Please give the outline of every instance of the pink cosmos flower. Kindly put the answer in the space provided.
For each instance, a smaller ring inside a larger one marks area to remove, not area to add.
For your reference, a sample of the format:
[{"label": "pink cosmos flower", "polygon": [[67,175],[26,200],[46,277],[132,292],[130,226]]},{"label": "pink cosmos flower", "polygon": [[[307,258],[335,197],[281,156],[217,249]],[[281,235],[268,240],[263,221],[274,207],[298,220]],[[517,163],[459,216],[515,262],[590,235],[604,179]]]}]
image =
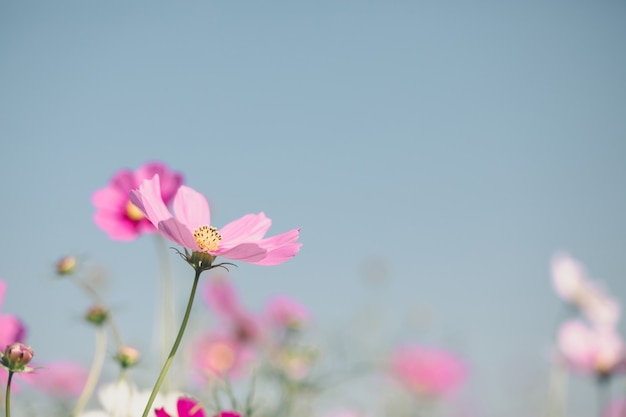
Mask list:
[{"label": "pink cosmos flower", "polygon": [[[4,349],[4,347],[10,344],[23,341],[26,333],[26,329],[22,322],[15,316],[10,314],[0,314],[0,349]],[[2,280],[0,280],[0,308],[1,308],[7,288],[6,283]]]},{"label": "pink cosmos flower", "polygon": [[602,328],[591,328],[579,320],[570,320],[562,325],[558,334],[558,347],[566,362],[574,369],[580,372],[594,373],[601,376],[607,376],[619,371],[623,371],[626,366],[626,351],[622,340],[614,329]]},{"label": "pink cosmos flower", "polygon": [[192,362],[196,373],[199,378],[204,381],[227,376],[233,379],[239,378],[256,357],[255,350],[248,344],[242,343],[235,337],[229,333],[217,331],[203,335],[191,345],[191,350]]},{"label": "pink cosmos flower", "polygon": [[183,182],[183,176],[170,170],[166,165],[158,162],[149,162],[134,171],[124,169],[117,172],[106,187],[98,190],[92,196],[92,202],[96,209],[94,220],[97,226],[107,233],[111,239],[126,241],[132,240],[143,234],[156,232],[154,227],[129,199],[129,191],[137,188],[143,180],[151,178],[155,175],[159,175],[160,189],[158,196],[164,205],[170,203],[176,191]]},{"label": "pink cosmos flower", "polygon": [[74,398],[79,396],[87,379],[88,370],[77,364],[70,362],[55,362],[57,363],[45,364],[32,373],[28,380],[34,387],[41,391],[53,396],[63,398]]},{"label": "pink cosmos flower", "polygon": [[264,239],[272,221],[263,213],[246,215],[226,225],[218,231],[211,223],[209,206],[205,197],[189,187],[181,186],[174,196],[173,205],[174,216],[170,213],[162,199],[159,175],[157,173],[152,179],[143,181],[138,190],[130,191],[130,200],[159,231],[164,237],[195,253],[202,253],[262,265],[276,265],[284,262],[295,255],[302,244],[296,242],[299,236],[299,229],[294,229],[285,233]]},{"label": "pink cosmos flower", "polygon": [[210,308],[215,312],[225,326],[230,330],[231,334],[239,343],[246,344],[251,344],[260,340],[262,331],[259,319],[245,309],[240,303],[235,290],[228,278],[224,277],[216,277],[208,280],[204,291],[205,300]]},{"label": "pink cosmos flower", "polygon": [[276,296],[267,303],[265,315],[270,326],[280,331],[290,329],[298,329],[306,325],[309,320],[309,314],[306,308],[302,305],[288,297],[284,296]]},{"label": "pink cosmos flower", "polygon": [[434,396],[441,396],[453,392],[463,384],[467,377],[468,371],[466,363],[455,355],[447,351],[416,346],[411,346],[398,349],[391,356],[391,370],[394,375],[411,390],[419,394]]},{"label": "pink cosmos flower", "polygon": [[191,398],[185,397],[180,397],[177,402],[177,416],[172,416],[166,412],[164,408],[162,408],[155,410],[156,417],[204,417],[206,416],[205,412],[202,408],[199,403]]}]

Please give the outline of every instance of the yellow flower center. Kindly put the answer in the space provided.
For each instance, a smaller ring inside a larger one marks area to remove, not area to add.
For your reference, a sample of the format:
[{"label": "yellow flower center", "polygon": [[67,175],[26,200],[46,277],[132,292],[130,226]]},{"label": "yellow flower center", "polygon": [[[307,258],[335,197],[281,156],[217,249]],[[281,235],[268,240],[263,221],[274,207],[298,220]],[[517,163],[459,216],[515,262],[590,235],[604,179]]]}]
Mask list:
[{"label": "yellow flower center", "polygon": [[212,346],[211,346],[207,353],[207,361],[210,367],[215,371],[221,374],[226,372],[230,370],[233,366],[235,362],[235,354],[230,346],[224,343],[216,343]]},{"label": "yellow flower center", "polygon": [[126,213],[129,219],[136,221],[142,220],[145,216],[143,214],[138,208],[136,205],[135,205],[129,200],[126,207]]},{"label": "yellow flower center", "polygon": [[219,243],[222,237],[215,227],[205,225],[198,228],[194,231],[194,238],[198,246],[204,251],[214,251],[218,249]]}]

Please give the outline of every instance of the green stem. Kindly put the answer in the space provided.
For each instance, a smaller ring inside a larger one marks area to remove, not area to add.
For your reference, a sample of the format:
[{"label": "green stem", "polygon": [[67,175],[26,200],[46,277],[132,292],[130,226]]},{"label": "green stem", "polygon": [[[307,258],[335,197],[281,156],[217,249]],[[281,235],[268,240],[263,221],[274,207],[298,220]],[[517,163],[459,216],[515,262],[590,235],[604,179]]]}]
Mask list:
[{"label": "green stem", "polygon": [[7,386],[6,391],[6,398],[5,402],[6,408],[6,417],[10,417],[10,390],[12,378],[14,373],[13,371],[9,371],[8,374]]},{"label": "green stem", "polygon": [[177,336],[169,355],[161,371],[153,389],[147,404],[141,417],[147,417],[161,385],[167,373],[182,339],[191,311],[200,275],[202,271],[201,269],[196,269],[194,280],[184,317]]},{"label": "green stem", "polygon": [[[170,263],[164,238],[158,234],[156,237],[157,255],[160,264],[161,278],[161,303],[160,314],[161,330],[159,344],[160,347],[159,354],[160,361],[165,361],[167,357],[168,347],[174,332],[174,324],[173,320],[175,313],[173,283]],[[168,384],[167,378],[164,382],[164,386],[167,390]]]},{"label": "green stem", "polygon": [[87,380],[73,411],[72,416],[77,416],[81,414],[87,403],[92,395],[102,370],[106,354],[106,332],[102,326],[98,326],[96,334],[96,348],[91,368],[89,372]]}]

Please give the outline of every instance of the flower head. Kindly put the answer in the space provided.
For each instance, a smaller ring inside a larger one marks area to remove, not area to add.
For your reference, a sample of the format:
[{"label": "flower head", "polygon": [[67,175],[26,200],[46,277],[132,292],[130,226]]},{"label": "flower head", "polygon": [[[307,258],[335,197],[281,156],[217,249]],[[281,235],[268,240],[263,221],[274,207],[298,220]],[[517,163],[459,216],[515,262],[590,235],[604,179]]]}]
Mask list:
[{"label": "flower head", "polygon": [[25,367],[32,359],[34,355],[34,350],[30,347],[18,342],[8,345],[2,354],[1,363],[4,368],[13,372],[29,372],[33,369]]},{"label": "flower head", "polygon": [[127,368],[135,365],[139,360],[141,356],[139,350],[129,346],[122,346],[117,352],[114,358],[115,358],[122,368]]},{"label": "flower head", "polygon": [[191,350],[192,360],[195,372],[200,379],[204,381],[227,376],[230,378],[238,378],[256,357],[256,352],[249,344],[243,343],[231,334],[223,332],[216,331],[202,336],[192,345]]},{"label": "flower head", "polygon": [[152,162],[144,165],[134,171],[124,169],[117,172],[106,187],[98,190],[92,196],[92,202],[96,209],[94,220],[97,226],[107,233],[112,239],[126,241],[133,240],[142,234],[157,232],[150,221],[146,219],[144,215],[129,199],[129,192],[139,186],[143,180],[158,175],[160,184],[158,197],[164,205],[169,204],[176,191],[183,182],[183,178],[181,174],[172,171],[162,163]]},{"label": "flower head", "polygon": [[[299,229],[294,229],[282,234],[267,238],[264,237],[272,223],[263,213],[246,215],[218,229],[211,225],[211,220],[209,206],[205,197],[187,186],[180,186],[173,199],[173,216],[161,197],[161,180],[157,173],[152,179],[146,180],[137,189],[130,192],[130,200],[138,209],[159,231],[163,236],[185,248],[187,261],[196,268],[209,269],[213,260],[218,256],[260,265],[277,265],[294,256],[299,250],[301,244],[296,242],[299,235]],[[191,250],[191,254],[187,254],[187,249]]]},{"label": "flower head", "polygon": [[466,363],[455,355],[447,351],[416,346],[411,346],[396,350],[393,354],[391,360],[391,369],[393,374],[411,390],[419,394],[439,396],[452,392],[462,385],[466,379],[468,371]]},{"label": "flower head", "polygon": [[297,302],[286,296],[277,296],[270,300],[266,308],[266,314],[267,320],[270,325],[278,330],[297,330],[303,327],[309,320],[309,314],[305,307]]},{"label": "flower head", "polygon": [[592,373],[602,377],[609,376],[626,368],[626,351],[622,340],[614,329],[590,327],[580,320],[570,320],[562,325],[558,334],[558,345],[561,353],[568,364],[575,370],[581,372]]},{"label": "flower head", "polygon": [[187,397],[182,397],[178,399],[176,407],[177,409],[177,415],[172,415],[168,414],[163,408],[155,410],[156,417],[205,417],[206,413],[205,412],[198,402],[191,398]]}]

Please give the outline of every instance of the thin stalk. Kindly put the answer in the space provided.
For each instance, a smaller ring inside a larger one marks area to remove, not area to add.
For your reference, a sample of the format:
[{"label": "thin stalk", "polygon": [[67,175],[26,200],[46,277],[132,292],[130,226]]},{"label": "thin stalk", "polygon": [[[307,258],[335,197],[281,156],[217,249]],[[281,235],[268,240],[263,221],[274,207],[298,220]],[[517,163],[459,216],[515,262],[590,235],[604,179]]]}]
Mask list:
[{"label": "thin stalk", "polygon": [[[174,324],[173,319],[175,316],[175,310],[173,284],[171,272],[171,267],[164,238],[158,234],[155,239],[157,250],[157,257],[159,260],[161,275],[161,292],[160,315],[161,331],[159,343],[160,347],[160,361],[165,361],[167,357],[168,347],[174,332]],[[164,382],[164,386],[167,387],[168,381],[167,378]]]},{"label": "thin stalk", "polygon": [[156,382],[153,389],[147,404],[141,417],[147,417],[152,407],[154,401],[162,383],[167,373],[182,339],[191,311],[197,287],[202,270],[197,269],[195,275],[193,284],[184,317],[182,323],[175,341]]},{"label": "thin stalk", "polygon": [[94,358],[85,384],[72,413],[72,416],[77,416],[81,414],[92,395],[102,370],[106,354],[106,332],[103,326],[98,326],[96,333],[96,344]]},{"label": "thin stalk", "polygon": [[14,373],[13,371],[8,371],[8,376],[6,392],[5,407],[6,405],[6,417],[10,417],[10,390],[12,378]]}]

